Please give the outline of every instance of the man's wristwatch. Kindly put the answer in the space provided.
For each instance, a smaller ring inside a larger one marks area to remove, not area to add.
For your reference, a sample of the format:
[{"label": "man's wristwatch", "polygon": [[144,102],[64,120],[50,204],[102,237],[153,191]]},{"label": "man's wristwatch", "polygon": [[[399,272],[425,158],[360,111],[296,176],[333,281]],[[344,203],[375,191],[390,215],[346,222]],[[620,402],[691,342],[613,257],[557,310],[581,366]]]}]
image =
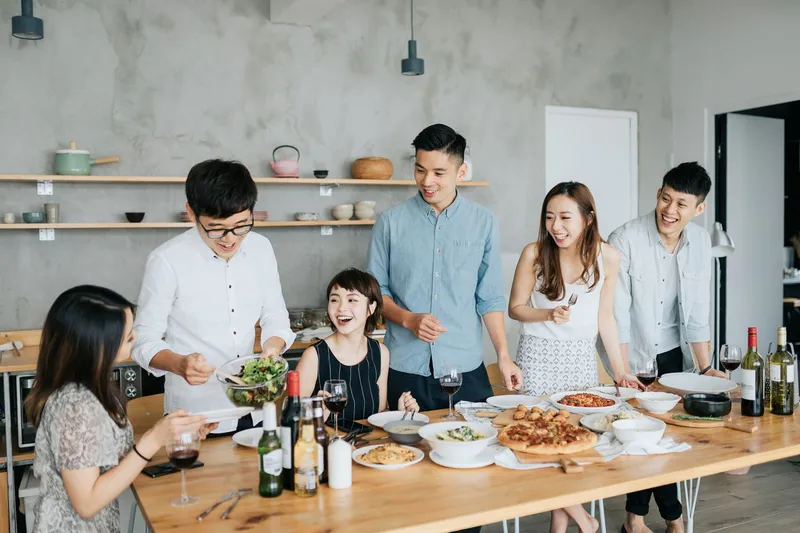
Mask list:
[{"label": "man's wristwatch", "polygon": [[704,375],[705,374],[712,368],[711,365],[709,365],[700,371],[700,375]]}]

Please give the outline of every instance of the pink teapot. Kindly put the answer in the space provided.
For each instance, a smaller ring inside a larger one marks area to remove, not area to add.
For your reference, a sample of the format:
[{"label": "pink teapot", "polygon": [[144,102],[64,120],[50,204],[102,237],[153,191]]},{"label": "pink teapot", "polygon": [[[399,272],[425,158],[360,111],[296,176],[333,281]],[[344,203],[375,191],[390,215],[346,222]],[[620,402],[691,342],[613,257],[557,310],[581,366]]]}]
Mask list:
[{"label": "pink teapot", "polygon": [[[273,159],[270,163],[271,167],[278,177],[298,177],[299,173],[299,164],[300,152],[296,147],[289,145],[282,145],[275,148],[272,155]],[[282,148],[290,148],[297,152],[297,161],[292,160],[287,157],[284,158],[279,161],[275,160],[275,153]]]}]

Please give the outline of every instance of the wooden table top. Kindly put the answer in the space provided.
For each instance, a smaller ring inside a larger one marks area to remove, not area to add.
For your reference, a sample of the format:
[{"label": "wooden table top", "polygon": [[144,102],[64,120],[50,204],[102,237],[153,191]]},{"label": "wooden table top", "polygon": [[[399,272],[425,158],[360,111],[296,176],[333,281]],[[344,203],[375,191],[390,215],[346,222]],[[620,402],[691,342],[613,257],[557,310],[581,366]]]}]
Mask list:
[{"label": "wooden table top", "polygon": [[[171,507],[169,502],[180,494],[180,475],[170,475],[155,479],[140,475],[132,485],[142,511],[153,533],[167,531],[194,533],[233,531],[259,531],[351,533],[358,532],[446,532],[538,513],[678,481],[710,475],[800,454],[800,424],[796,423],[798,417],[781,417],[768,414],[757,420],[759,431],[749,434],[725,428],[693,429],[668,425],[665,435],[693,446],[688,452],[656,456],[621,456],[608,463],[586,466],[581,474],[566,474],[559,468],[517,471],[495,466],[471,470],[458,470],[439,467],[426,456],[421,463],[397,471],[380,471],[353,464],[353,486],[344,490],[333,490],[324,485],[314,498],[301,498],[286,490],[279,498],[267,499],[258,496],[257,450],[237,446],[229,437],[204,441],[199,458],[206,466],[187,472],[188,493],[200,497],[199,505],[181,509]],[[224,503],[200,523],[195,519],[198,514],[234,488],[249,488],[257,492],[242,499],[227,521],[219,519]],[[432,421],[436,421],[445,411],[429,413]],[[153,462],[167,461],[163,450]],[[738,419],[739,404],[734,406],[734,417]],[[377,429],[368,438],[384,435]]]}]

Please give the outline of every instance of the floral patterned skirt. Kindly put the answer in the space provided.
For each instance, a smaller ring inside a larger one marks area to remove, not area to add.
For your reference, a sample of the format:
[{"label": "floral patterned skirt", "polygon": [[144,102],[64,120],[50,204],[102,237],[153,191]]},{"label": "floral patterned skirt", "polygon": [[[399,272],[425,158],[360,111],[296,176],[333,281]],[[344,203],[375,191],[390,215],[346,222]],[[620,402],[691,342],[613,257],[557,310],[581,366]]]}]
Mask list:
[{"label": "floral patterned skirt", "polygon": [[548,395],[569,390],[584,390],[588,387],[597,386],[599,381],[595,343],[596,337],[579,340],[553,340],[534,336],[522,335],[520,339],[516,361],[523,374],[523,389],[527,395]]}]

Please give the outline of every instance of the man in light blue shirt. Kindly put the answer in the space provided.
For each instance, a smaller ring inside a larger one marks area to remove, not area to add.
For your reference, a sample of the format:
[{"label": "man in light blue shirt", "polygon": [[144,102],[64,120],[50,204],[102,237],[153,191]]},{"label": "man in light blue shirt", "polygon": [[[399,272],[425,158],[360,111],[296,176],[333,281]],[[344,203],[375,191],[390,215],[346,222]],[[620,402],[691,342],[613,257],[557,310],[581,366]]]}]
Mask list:
[{"label": "man in light blue shirt", "polygon": [[[696,358],[700,374],[725,376],[710,367],[708,345],[710,338],[709,318],[710,284],[712,262],[710,238],[707,230],[689,221],[703,213],[712,182],[704,168],[696,163],[683,163],[667,173],[658,192],[655,210],[616,229],[609,237],[609,243],[619,251],[621,259],[614,305],[614,313],[618,326],[623,360],[627,360],[633,373],[642,374],[647,362],[657,362],[657,375],[694,370]],[[627,518],[623,530],[632,533],[649,532],[642,518],[647,515],[650,498],[654,496],[661,515],[667,523],[667,533],[683,532],[681,504],[678,500],[677,484],[672,484],[629,494],[626,501]],[[610,368],[606,352],[601,342],[598,347],[604,366]]]},{"label": "man in light blue shirt", "polygon": [[457,191],[456,184],[464,178],[467,168],[464,162],[465,139],[448,126],[437,124],[424,129],[413,142],[416,149],[415,178],[419,191],[412,199],[383,213],[373,229],[367,268],[380,283],[387,328],[385,343],[390,351],[390,371],[388,381],[388,401],[391,406],[407,390],[417,399],[422,410],[448,408],[448,396],[440,387],[439,378],[454,369],[462,373],[463,381],[453,400],[482,401],[492,394],[482,355],[482,320],[486,326],[495,349],[506,387],[517,389],[522,383],[520,371],[509,356],[504,325],[505,298],[501,272],[499,230],[496,218],[491,211],[465,198]]}]

